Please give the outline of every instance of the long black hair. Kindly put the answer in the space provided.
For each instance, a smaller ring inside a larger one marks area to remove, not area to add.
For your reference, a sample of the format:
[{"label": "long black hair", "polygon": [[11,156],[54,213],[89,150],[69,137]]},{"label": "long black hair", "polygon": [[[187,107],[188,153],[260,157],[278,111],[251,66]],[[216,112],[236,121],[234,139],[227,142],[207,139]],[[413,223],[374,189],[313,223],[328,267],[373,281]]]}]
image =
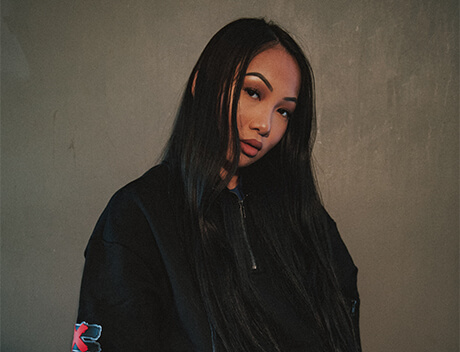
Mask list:
[{"label": "long black hair", "polygon": [[[216,226],[210,213],[233,175],[238,172],[252,191],[249,201],[255,228],[261,230],[264,249],[282,276],[279,284],[301,312],[308,312],[316,323],[316,331],[321,351],[355,351],[359,349],[349,312],[335,275],[326,234],[330,225],[318,194],[312,164],[312,151],[316,129],[314,87],[314,79],[310,65],[301,49],[288,33],[275,24],[261,19],[240,19],[223,27],[209,42],[201,55],[190,76],[170,139],[165,150],[164,159],[180,182],[187,216],[183,220],[183,227],[188,236],[190,262],[194,266],[196,278],[214,337],[224,351],[281,351],[281,334],[248,275],[246,263],[240,260],[229,235]],[[240,146],[236,121],[239,96],[248,64],[258,53],[280,44],[297,62],[302,77],[296,109],[288,124],[286,132],[279,144],[255,164],[238,171]],[[228,149],[234,157],[228,161]]]}]

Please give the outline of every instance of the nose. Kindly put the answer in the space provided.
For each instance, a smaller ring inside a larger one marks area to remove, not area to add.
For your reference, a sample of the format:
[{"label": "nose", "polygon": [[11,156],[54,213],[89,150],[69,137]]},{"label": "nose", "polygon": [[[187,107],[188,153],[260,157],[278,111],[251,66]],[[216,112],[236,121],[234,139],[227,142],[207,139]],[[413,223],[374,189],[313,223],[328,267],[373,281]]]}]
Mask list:
[{"label": "nose", "polygon": [[270,133],[271,129],[272,115],[271,110],[270,112],[266,111],[261,111],[253,117],[249,126],[252,129],[258,132],[260,136],[267,137]]}]

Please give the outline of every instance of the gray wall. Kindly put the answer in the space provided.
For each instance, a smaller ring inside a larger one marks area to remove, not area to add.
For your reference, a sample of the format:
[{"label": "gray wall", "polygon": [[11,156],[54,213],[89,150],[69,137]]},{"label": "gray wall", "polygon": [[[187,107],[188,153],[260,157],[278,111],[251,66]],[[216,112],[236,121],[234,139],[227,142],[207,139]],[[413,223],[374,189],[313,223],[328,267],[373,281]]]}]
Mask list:
[{"label": "gray wall", "polygon": [[296,36],[310,57],[317,79],[319,133],[315,150],[324,201],[335,219],[360,271],[359,286],[362,298],[362,340],[365,351],[426,351],[449,352],[458,350],[459,248],[458,138],[459,48],[457,0],[372,1],[368,0],[335,1],[289,0],[244,1],[216,0],[183,1],[13,0],[2,2],[2,54],[1,189],[2,221],[1,284],[2,351],[69,351],[78,302],[84,247],[99,215],[112,193],[154,164],[167,137],[184,84],[195,61],[212,34],[229,21],[244,16],[266,16],[281,23]]}]

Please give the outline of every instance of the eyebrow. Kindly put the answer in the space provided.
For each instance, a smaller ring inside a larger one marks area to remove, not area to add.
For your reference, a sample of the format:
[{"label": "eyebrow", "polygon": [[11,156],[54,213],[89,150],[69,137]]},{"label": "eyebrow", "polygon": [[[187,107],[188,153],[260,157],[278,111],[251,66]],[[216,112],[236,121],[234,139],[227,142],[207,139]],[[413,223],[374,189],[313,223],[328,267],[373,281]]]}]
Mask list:
[{"label": "eyebrow", "polygon": [[273,91],[273,88],[269,81],[260,73],[256,72],[250,72],[245,75],[247,76],[255,76],[259,78],[263,81],[270,91]]},{"label": "eyebrow", "polygon": [[[273,88],[269,81],[260,73],[256,72],[250,72],[245,75],[247,76],[255,76],[262,80],[267,87],[271,92],[273,92]],[[295,103],[297,103],[297,98],[293,97],[286,97],[282,99],[286,101],[291,101]]]},{"label": "eyebrow", "polygon": [[286,97],[282,99],[286,101],[290,101],[296,103],[297,103],[297,98],[293,97]]}]

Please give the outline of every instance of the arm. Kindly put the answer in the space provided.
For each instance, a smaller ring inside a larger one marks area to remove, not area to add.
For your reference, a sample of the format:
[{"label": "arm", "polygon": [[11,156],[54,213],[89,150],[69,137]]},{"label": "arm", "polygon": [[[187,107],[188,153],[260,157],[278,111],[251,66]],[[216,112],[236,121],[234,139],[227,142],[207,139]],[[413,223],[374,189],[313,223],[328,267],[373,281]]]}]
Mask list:
[{"label": "arm", "polygon": [[[85,252],[86,259],[82,282],[77,323],[96,324],[102,328],[101,336],[93,343],[99,343],[103,351],[131,351],[162,350],[161,339],[163,309],[170,304],[171,294],[164,266],[150,226],[135,199],[129,193],[122,190],[113,197],[98,221]],[[83,341],[91,329],[79,326],[80,330],[76,329],[73,348],[79,340]]]},{"label": "arm", "polygon": [[355,265],[349,252],[338,231],[335,221],[328,215],[329,220],[328,233],[332,262],[336,276],[346,304],[348,304],[350,316],[352,320],[354,331],[358,342],[360,345],[359,315],[360,307],[360,300],[357,285],[357,279],[358,269]]}]

